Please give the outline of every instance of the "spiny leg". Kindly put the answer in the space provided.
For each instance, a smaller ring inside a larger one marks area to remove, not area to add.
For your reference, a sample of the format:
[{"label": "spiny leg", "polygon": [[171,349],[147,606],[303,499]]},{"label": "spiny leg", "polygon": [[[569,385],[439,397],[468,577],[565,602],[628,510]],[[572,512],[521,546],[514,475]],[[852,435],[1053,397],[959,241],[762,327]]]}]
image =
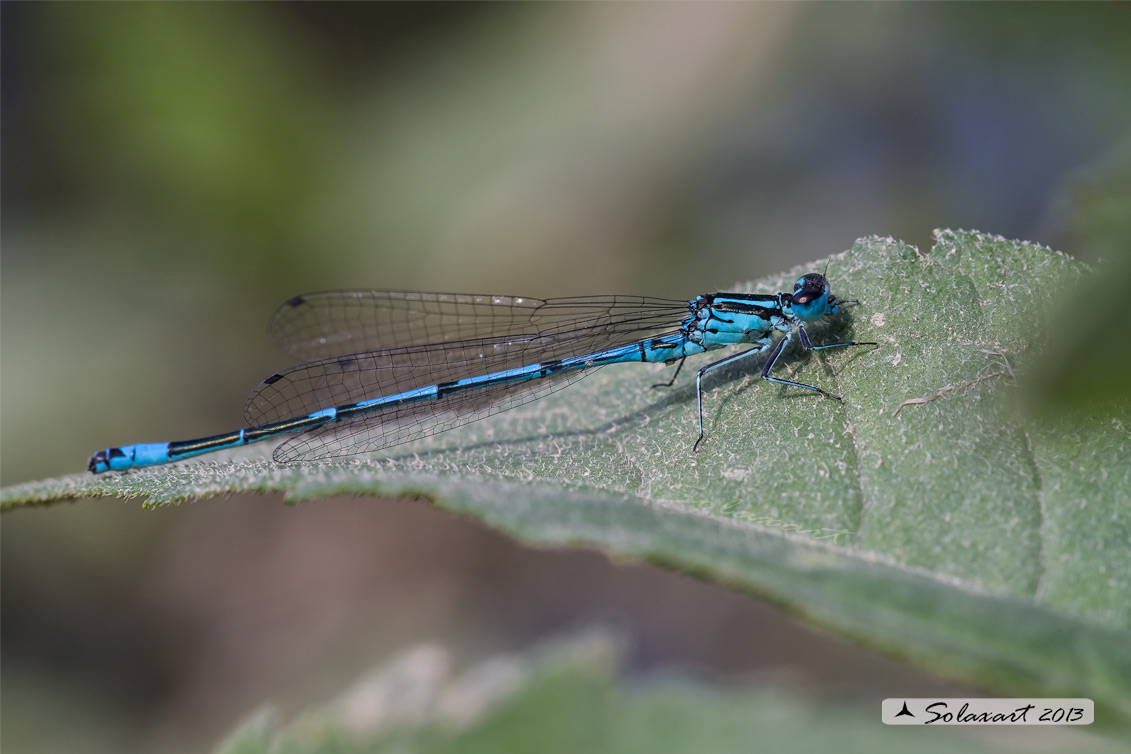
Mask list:
[{"label": "spiny leg", "polygon": [[759,346],[728,357],[704,366],[698,371],[696,379],[696,386],[698,410],[699,436],[692,448],[694,453],[705,436],[703,426],[702,391],[701,382],[704,375],[716,369],[746,357],[762,353],[770,347],[768,341]]},{"label": "spiny leg", "polygon": [[653,384],[651,388],[669,387],[673,386],[687,357],[681,358],[672,377],[668,382]]},{"label": "spiny leg", "polygon": [[[777,345],[771,353],[764,366],[761,373],[761,378],[779,384],[795,386],[805,388],[817,392],[827,397],[842,401],[841,397],[827,392],[815,386],[777,378],[770,376],[770,372],[787,344],[792,341],[792,332],[787,332],[783,338],[778,341]],[[809,339],[804,335],[803,344]]]}]

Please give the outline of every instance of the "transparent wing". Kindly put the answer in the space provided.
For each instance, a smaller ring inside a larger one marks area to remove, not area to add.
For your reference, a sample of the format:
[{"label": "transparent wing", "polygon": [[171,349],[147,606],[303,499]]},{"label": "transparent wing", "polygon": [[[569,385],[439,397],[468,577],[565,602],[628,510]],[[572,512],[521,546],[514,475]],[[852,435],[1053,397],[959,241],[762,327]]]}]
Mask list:
[{"label": "transparent wing", "polygon": [[347,290],[312,293],[295,297],[281,306],[269,321],[269,335],[273,343],[301,360],[323,359],[341,355],[436,343],[533,333],[559,328],[564,324],[582,322],[641,310],[686,312],[687,301],[627,296],[576,297],[545,300],[514,296],[366,290]]},{"label": "transparent wing", "polygon": [[[251,425],[260,425],[331,408],[449,382],[562,359],[600,353],[604,350],[676,332],[688,310],[686,302],[611,297],[603,299],[562,299],[540,303],[542,307],[567,301],[582,318],[564,316],[555,311],[543,322],[551,325],[538,331],[437,343],[415,344],[316,360],[278,373],[259,384],[245,403],[245,417]],[[489,385],[437,399],[411,403],[355,419],[324,425],[288,440],[275,451],[277,461],[333,457],[377,450],[440,432],[530,402],[580,379],[594,369],[568,370],[519,383]]]},{"label": "transparent wing", "polygon": [[316,411],[424,387],[531,365],[536,363],[588,354],[679,329],[687,304],[656,306],[653,300],[637,299],[638,305],[632,308],[621,302],[610,315],[605,309],[597,316],[591,316],[592,307],[581,306],[588,318],[562,321],[540,332],[511,334],[485,338],[407,346],[355,353],[316,360],[275,373],[255,388],[245,401],[244,416],[249,425],[260,425],[300,416]]}]

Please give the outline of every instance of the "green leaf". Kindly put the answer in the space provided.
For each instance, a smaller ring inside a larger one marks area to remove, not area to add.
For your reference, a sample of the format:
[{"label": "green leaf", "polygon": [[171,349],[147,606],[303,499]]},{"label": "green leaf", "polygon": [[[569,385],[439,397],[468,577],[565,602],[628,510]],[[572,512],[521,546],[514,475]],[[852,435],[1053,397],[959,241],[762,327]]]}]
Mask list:
[{"label": "green leaf", "polygon": [[[946,730],[895,729],[879,724],[879,707],[808,701],[788,689],[763,685],[714,690],[683,678],[654,677],[627,684],[616,680],[616,647],[598,634],[545,646],[524,654],[493,657],[460,673],[453,672],[450,655],[438,646],[415,646],[372,673],[336,701],[302,715],[293,723],[281,726],[268,710],[252,717],[218,749],[218,754],[337,754],[396,751],[496,754],[500,752],[650,752],[739,752],[762,751],[818,752],[919,752],[929,754],[1018,750],[1016,737],[1008,748]],[[1088,754],[1121,751],[1123,747],[1072,731],[1042,732],[1042,743]]]},{"label": "green leaf", "polygon": [[[1047,248],[974,233],[943,231],[928,255],[891,239],[868,238],[828,262],[836,295],[861,299],[813,338],[875,340],[879,347],[787,354],[778,371],[845,396],[844,404],[758,380],[756,370],[735,370],[705,379],[707,438],[697,454],[694,381],[686,377],[670,391],[648,389],[671,372],[661,365],[610,367],[545,400],[400,449],[391,457],[279,467],[254,448],[208,460],[114,475],[77,475],[4,489],[2,507],[103,495],[147,498],[150,505],[241,491],[282,491],[292,502],[341,493],[426,496],[441,506],[473,515],[525,541],[549,545],[580,544],[661,563],[755,591],[843,634],[959,678],[1016,695],[1088,696],[1096,700],[1099,719],[1131,720],[1131,402],[1111,399],[1100,412],[1043,414],[1026,409],[1025,389],[1040,370],[1051,315],[1089,278],[1086,266]],[[801,269],[748,287],[764,291],[787,290]]]}]

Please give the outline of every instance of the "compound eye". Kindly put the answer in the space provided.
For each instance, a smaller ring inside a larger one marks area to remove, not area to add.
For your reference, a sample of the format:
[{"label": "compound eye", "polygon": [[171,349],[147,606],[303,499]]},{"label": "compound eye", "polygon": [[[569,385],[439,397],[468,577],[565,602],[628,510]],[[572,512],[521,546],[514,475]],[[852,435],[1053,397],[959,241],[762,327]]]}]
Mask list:
[{"label": "compound eye", "polygon": [[815,289],[819,291],[824,289],[827,282],[824,276],[819,273],[809,273],[795,281],[794,290],[799,290],[803,288],[808,288]]},{"label": "compound eye", "polygon": [[795,303],[804,305],[810,303],[824,295],[828,292],[827,282],[823,275],[816,273],[810,273],[797,280],[795,284],[794,293],[792,297]]}]

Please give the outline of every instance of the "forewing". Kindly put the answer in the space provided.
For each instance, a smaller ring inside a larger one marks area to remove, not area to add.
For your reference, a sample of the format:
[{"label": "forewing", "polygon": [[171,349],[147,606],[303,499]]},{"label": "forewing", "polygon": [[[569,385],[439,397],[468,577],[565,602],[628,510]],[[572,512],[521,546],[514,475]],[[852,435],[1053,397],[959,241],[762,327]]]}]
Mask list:
[{"label": "forewing", "polygon": [[607,307],[594,316],[592,300],[586,300],[581,308],[588,319],[565,318],[538,333],[522,333],[486,338],[400,347],[320,359],[276,373],[256,387],[245,402],[245,419],[254,426],[285,420],[318,411],[434,385],[572,357],[582,356],[676,330],[684,310],[668,304],[657,309],[650,300],[637,299],[635,308],[620,302],[610,315]]},{"label": "forewing", "polygon": [[564,325],[644,311],[685,313],[687,301],[628,296],[609,296],[566,298],[545,300],[514,296],[368,290],[348,290],[305,294],[289,300],[276,311],[269,324],[269,337],[283,350],[303,360],[318,360],[349,354],[384,350],[421,345],[535,333],[559,329]]}]

